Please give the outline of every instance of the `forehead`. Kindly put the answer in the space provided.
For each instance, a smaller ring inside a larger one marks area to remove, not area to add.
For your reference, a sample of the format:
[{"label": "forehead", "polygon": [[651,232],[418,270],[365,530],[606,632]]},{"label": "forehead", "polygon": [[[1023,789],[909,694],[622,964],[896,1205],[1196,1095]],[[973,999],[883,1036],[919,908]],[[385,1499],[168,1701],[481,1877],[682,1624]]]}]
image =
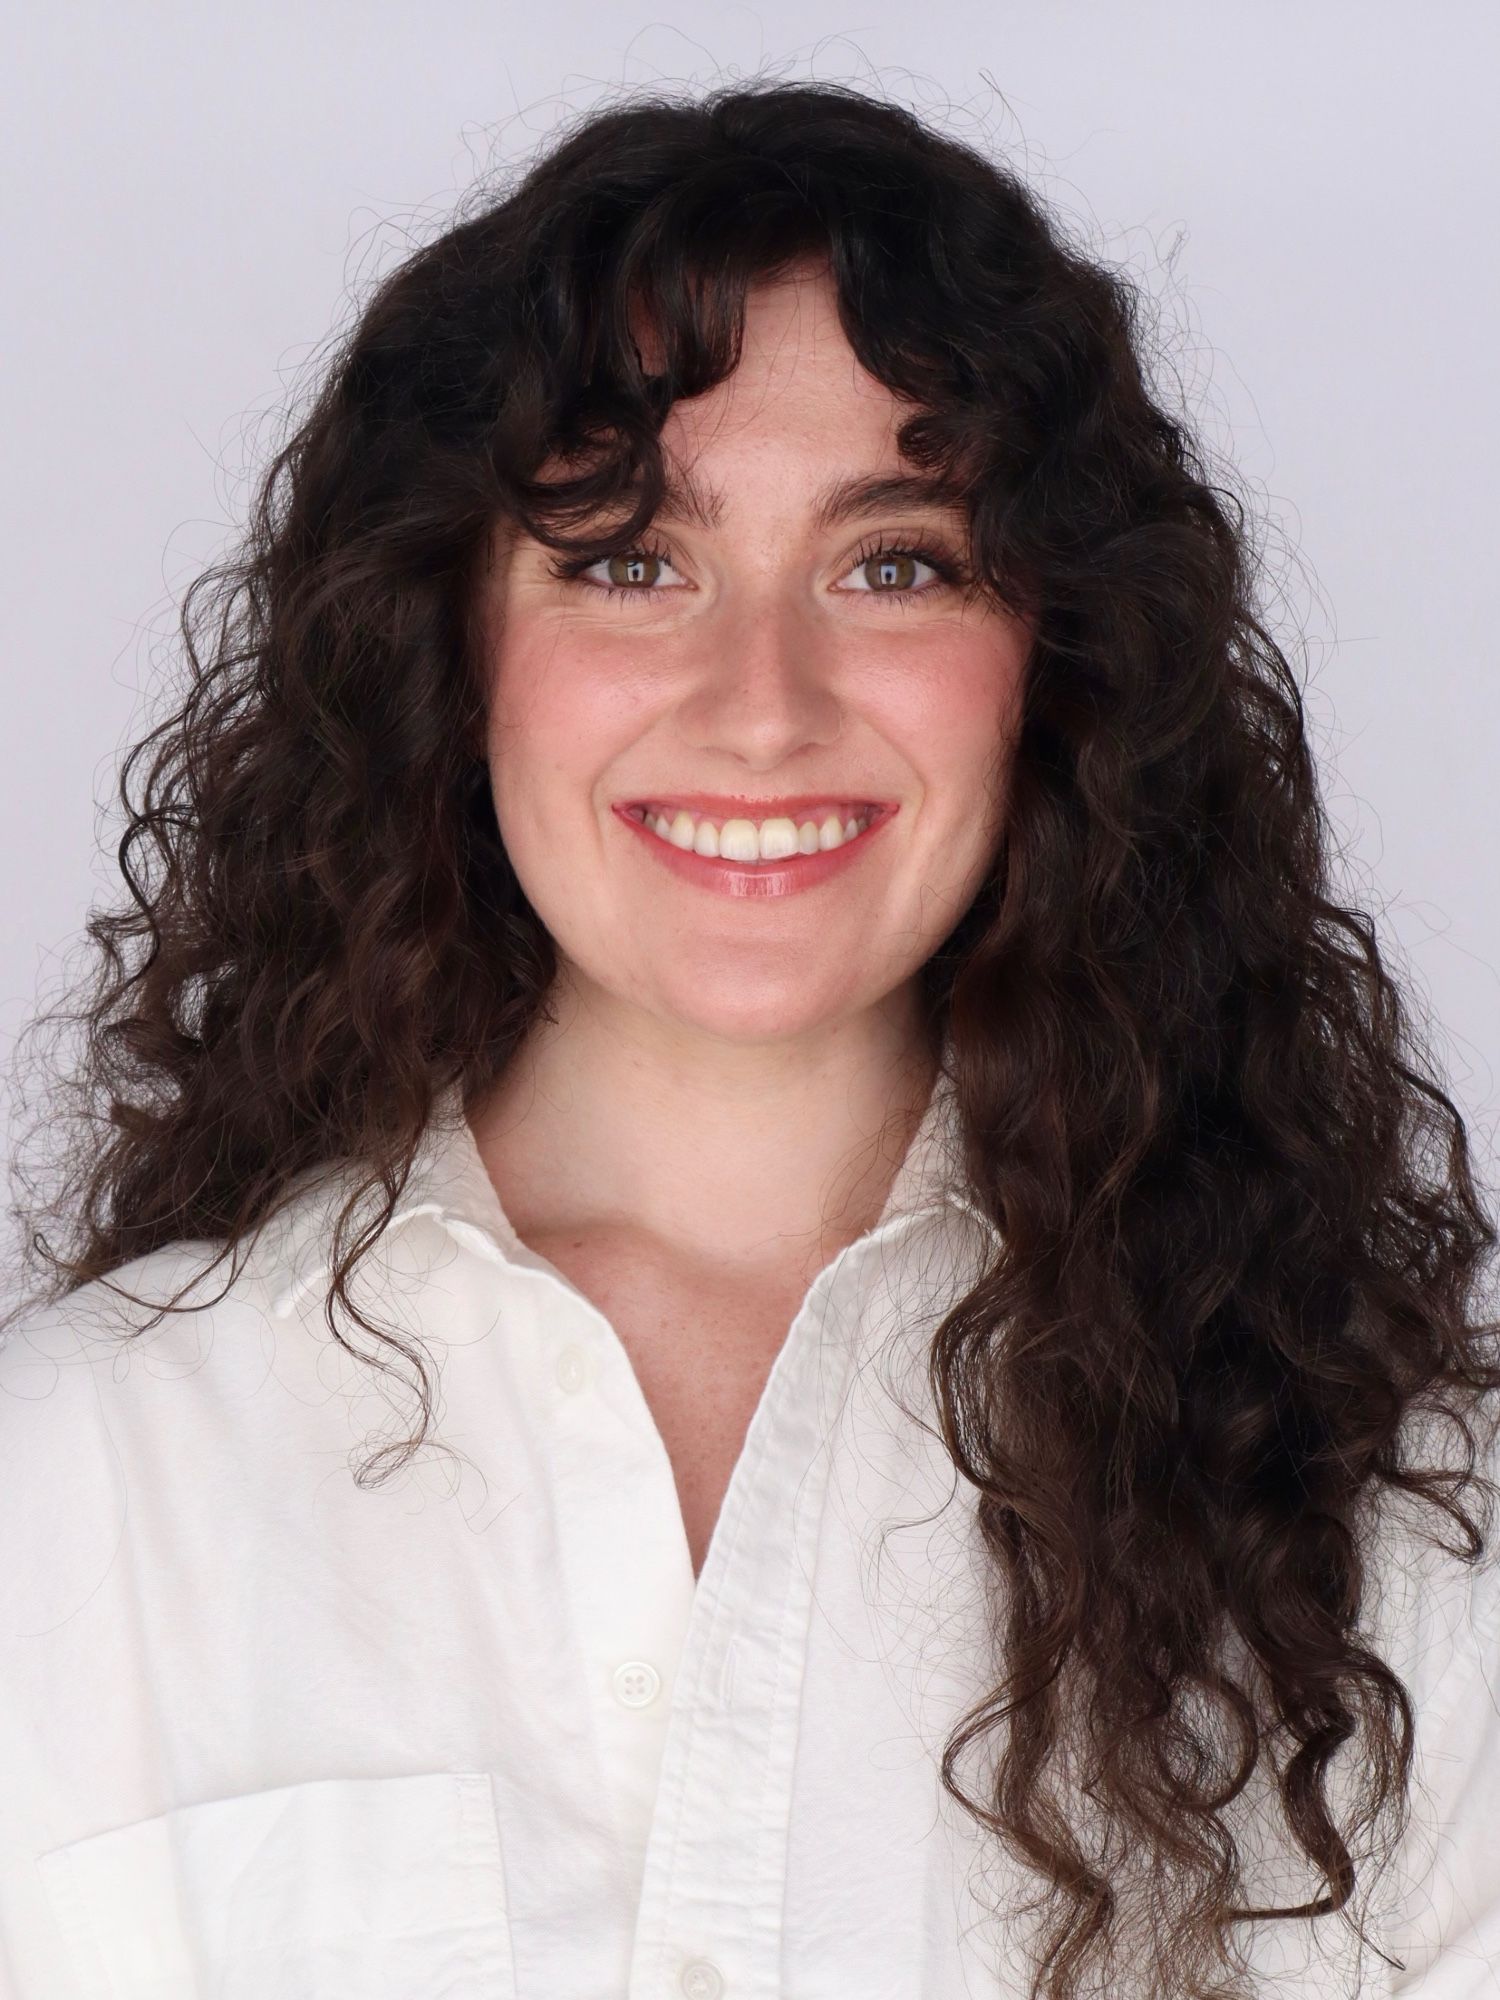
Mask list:
[{"label": "forehead", "polygon": [[[750,279],[745,289],[741,339],[741,371],[757,372],[762,364],[784,354],[789,340],[795,343],[802,366],[832,357],[848,347],[839,316],[836,282],[828,258],[810,255],[799,258],[778,272]],[[649,373],[661,372],[666,362],[665,342],[650,306],[637,283],[625,305],[627,323],[643,368]]]},{"label": "forehead", "polygon": [[[917,469],[901,458],[896,436],[901,417],[914,411],[861,366],[839,320],[836,288],[826,265],[810,258],[747,290],[740,356],[733,371],[704,395],[676,401],[666,415],[661,437],[666,490],[657,517],[711,531],[726,525],[736,489],[753,487],[758,493],[786,481],[785,504],[808,526],[821,531],[877,509],[932,510],[967,516],[966,491],[953,477]],[[661,364],[661,347],[638,300],[631,309],[631,328],[648,371]],[[626,491],[629,500],[640,490],[638,480]]]},{"label": "forehead", "polygon": [[[666,410],[659,437],[662,493],[652,521],[688,525],[706,533],[776,530],[794,535],[817,534],[881,513],[929,514],[962,540],[969,534],[973,484],[953,471],[918,468],[901,455],[897,435],[900,416],[913,408],[861,367],[839,324],[832,279],[806,269],[793,277],[749,288],[741,359],[728,376],[700,396],[679,399]],[[614,497],[570,516],[570,529],[602,532],[635,512],[644,481],[639,470]],[[532,476],[543,486],[565,483],[591,466],[592,454],[550,453]],[[533,542],[518,523],[495,523],[490,540],[491,562]],[[648,374],[661,359],[638,304],[633,304],[630,324]],[[812,427],[801,420],[808,405],[816,412]]]},{"label": "forehead", "polygon": [[[945,512],[962,515],[967,511],[963,486],[950,476],[901,469],[832,473],[816,485],[806,503],[807,518],[816,530],[824,530],[881,509]],[[665,488],[657,516],[662,520],[691,524],[709,533],[723,526],[730,508],[725,486],[699,471],[669,463],[664,466]],[[632,497],[641,490],[638,479],[625,490]]]}]

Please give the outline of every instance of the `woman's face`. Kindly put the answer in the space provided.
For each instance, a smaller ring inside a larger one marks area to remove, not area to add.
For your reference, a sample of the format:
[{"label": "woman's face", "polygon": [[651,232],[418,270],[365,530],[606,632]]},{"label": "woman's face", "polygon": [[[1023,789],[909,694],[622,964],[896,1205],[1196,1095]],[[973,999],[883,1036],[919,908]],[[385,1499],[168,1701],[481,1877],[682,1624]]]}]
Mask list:
[{"label": "woman's face", "polygon": [[[943,941],[973,900],[995,852],[1031,634],[1026,623],[944,580],[932,559],[964,565],[967,523],[959,507],[888,498],[833,520],[819,517],[819,500],[837,483],[905,472],[892,433],[907,409],[861,368],[842,334],[827,277],[806,266],[789,280],[750,293],[741,365],[712,393],[672,408],[661,439],[673,476],[717,503],[711,520],[659,514],[633,554],[601,560],[570,583],[550,573],[556,554],[513,530],[495,537],[483,602],[489,677],[487,754],[500,833],[524,891],[555,941],[568,976],[604,998],[699,1033],[762,1042],[818,1033],[892,999]],[[874,806],[876,821],[843,851],[829,844],[850,818]],[[644,804],[664,814],[675,841],[635,821]],[[709,853],[729,820],[728,858]]]}]

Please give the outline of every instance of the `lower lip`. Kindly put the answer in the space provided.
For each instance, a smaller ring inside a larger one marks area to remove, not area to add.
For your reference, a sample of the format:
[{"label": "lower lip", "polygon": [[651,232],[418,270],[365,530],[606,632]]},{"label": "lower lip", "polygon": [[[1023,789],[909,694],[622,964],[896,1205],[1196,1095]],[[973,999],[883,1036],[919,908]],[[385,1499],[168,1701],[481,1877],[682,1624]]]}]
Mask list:
[{"label": "lower lip", "polygon": [[878,808],[865,830],[839,848],[760,863],[739,863],[701,855],[670,843],[618,805],[611,808],[627,828],[647,844],[658,861],[688,881],[721,895],[755,899],[787,896],[817,886],[855,864],[899,807]]}]

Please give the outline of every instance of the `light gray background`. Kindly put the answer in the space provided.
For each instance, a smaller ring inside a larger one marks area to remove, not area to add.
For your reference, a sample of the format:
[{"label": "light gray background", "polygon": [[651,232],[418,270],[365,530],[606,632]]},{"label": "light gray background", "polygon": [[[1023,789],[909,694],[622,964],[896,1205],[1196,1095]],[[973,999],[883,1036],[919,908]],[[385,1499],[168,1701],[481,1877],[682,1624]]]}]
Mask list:
[{"label": "light gray background", "polygon": [[1436,1051],[1491,1174],[1500,1018],[1495,753],[1500,744],[1500,677],[1493,631],[1497,452],[1494,78],[1500,73],[1500,8],[1471,4],[1051,4],[1011,0],[735,5],[673,0],[644,14],[617,4],[428,4],[70,5],[51,0],[13,19],[3,87],[5,505],[0,816],[8,865],[0,978],[0,1061],[13,1062],[15,1032],[76,965],[89,902],[117,902],[115,770],[175,666],[175,601],[192,575],[226,545],[285,402],[374,277],[427,234],[486,165],[529,157],[558,122],[637,85],[699,84],[767,71],[865,84],[1005,152],[1044,190],[1085,244],[1134,270],[1158,301],[1167,382],[1267,515],[1282,645],[1310,676],[1309,705],[1350,893],[1373,909],[1387,952],[1435,1023]]}]

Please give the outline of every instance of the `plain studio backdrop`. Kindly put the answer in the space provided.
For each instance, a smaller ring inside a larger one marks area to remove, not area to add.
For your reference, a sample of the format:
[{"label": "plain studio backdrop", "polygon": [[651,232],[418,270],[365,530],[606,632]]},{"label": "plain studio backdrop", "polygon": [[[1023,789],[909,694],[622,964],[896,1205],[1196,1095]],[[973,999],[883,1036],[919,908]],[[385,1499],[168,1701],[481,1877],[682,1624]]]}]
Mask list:
[{"label": "plain studio backdrop", "polygon": [[610,4],[425,3],[74,6],[53,1],[12,19],[3,82],[5,507],[0,807],[7,861],[0,985],[0,1056],[10,1065],[20,1024],[78,968],[89,903],[118,901],[116,766],[177,675],[176,603],[190,578],[225,548],[279,432],[278,414],[379,275],[434,231],[478,174],[527,162],[561,123],[643,86],[674,90],[763,75],[844,81],[894,99],[1010,160],[1042,190],[1084,246],[1131,271],[1157,305],[1158,387],[1228,464],[1264,525],[1268,613],[1305,690],[1347,893],[1375,915],[1383,948],[1407,982],[1492,1184],[1500,1007],[1500,653],[1494,636],[1497,422],[1495,221],[1500,8],[1469,4],[1096,4],[872,0],[856,13],[822,0],[660,0],[646,13]]}]

